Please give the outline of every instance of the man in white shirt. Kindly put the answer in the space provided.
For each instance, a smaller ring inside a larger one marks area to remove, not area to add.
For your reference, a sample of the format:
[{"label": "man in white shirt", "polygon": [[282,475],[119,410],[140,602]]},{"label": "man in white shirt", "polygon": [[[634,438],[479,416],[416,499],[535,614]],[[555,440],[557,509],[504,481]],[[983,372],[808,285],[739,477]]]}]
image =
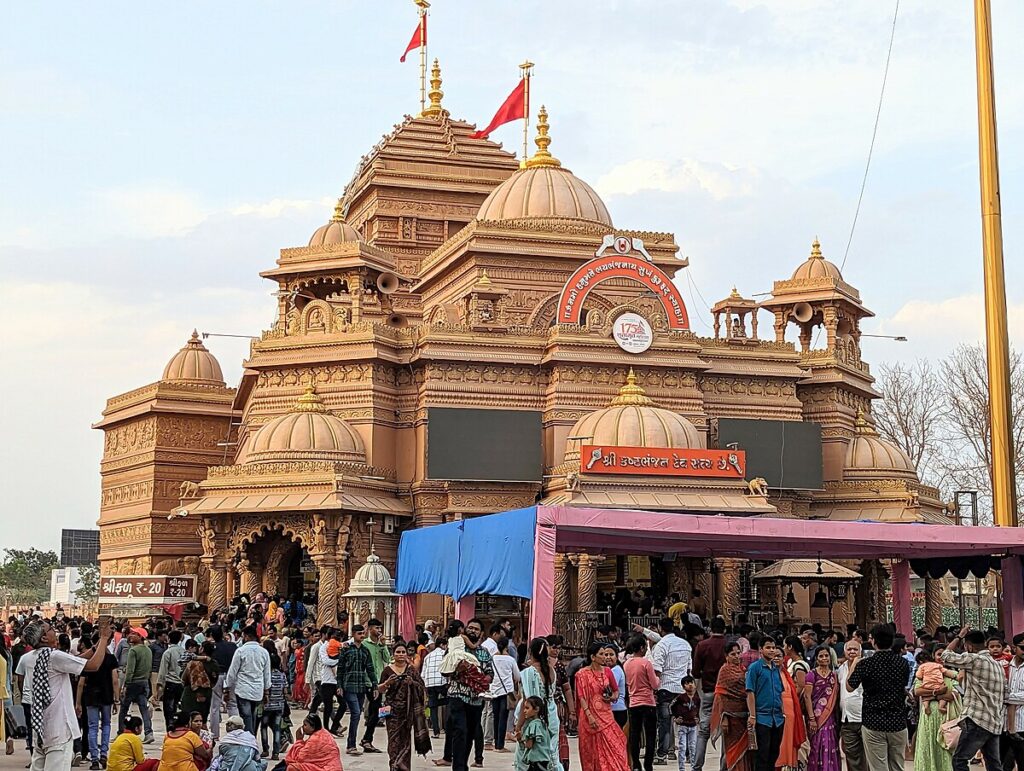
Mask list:
[{"label": "man in white shirt", "polygon": [[98,670],[103,663],[111,635],[109,617],[103,617],[99,623],[99,642],[88,660],[71,655],[57,649],[58,637],[56,630],[44,621],[34,621],[26,626],[22,634],[23,640],[32,647],[31,678],[26,671],[26,682],[31,682],[32,706],[29,730],[36,733],[31,765],[32,771],[66,771],[71,765],[74,754],[74,741],[82,737],[75,709],[70,677]]},{"label": "man in white shirt", "polygon": [[421,676],[427,691],[431,730],[433,738],[439,738],[441,721],[439,713],[443,707],[439,703],[444,697],[446,679],[440,672],[440,666],[447,649],[447,640],[442,637],[436,639],[435,647],[424,658],[421,669]]},{"label": "man in white shirt", "polygon": [[672,723],[671,706],[676,697],[683,692],[682,679],[691,672],[692,650],[689,642],[675,634],[674,622],[666,616],[660,620],[659,625],[662,635],[653,650],[652,661],[655,671],[659,678],[659,688],[656,695],[658,720],[658,744],[655,761],[656,765],[665,765],[669,758],[675,758],[672,736]]},{"label": "man in white shirt", "polygon": [[[481,717],[481,723],[483,732],[484,750],[491,750],[495,749],[495,716],[493,710],[493,702],[494,696],[489,693],[485,695]],[[490,653],[493,661],[494,656],[498,655],[498,644],[500,640],[507,640],[504,629],[499,623],[495,623],[490,627],[489,635],[482,643],[482,647]],[[495,684],[492,679],[491,690],[493,691]]]},{"label": "man in white shirt", "polygon": [[1019,633],[1012,638],[1013,657],[1009,663],[1006,702],[1006,729],[1002,738],[1003,747],[1001,752],[1004,769],[1011,769],[1015,763],[1018,769],[1024,769],[1024,633]]},{"label": "man in white shirt", "polygon": [[316,713],[321,702],[320,689],[321,667],[319,652],[323,644],[320,630],[314,628],[310,633],[311,643],[306,653],[305,668],[305,681],[309,688],[312,695],[309,707],[310,712]]},{"label": "man in white shirt", "polygon": [[856,639],[851,639],[845,643],[844,650],[845,657],[837,672],[839,683],[841,717],[840,738],[846,761],[847,771],[868,771],[861,730],[863,695],[863,687],[859,686],[852,692],[847,690],[846,682],[854,662],[861,656],[862,648],[861,643]]},{"label": "man in white shirt", "polygon": [[257,735],[256,711],[260,705],[268,696],[271,682],[271,667],[269,653],[258,643],[256,625],[249,625],[243,631],[244,643],[238,650],[232,659],[223,687],[224,698],[227,702],[233,693],[246,730],[254,736]]}]

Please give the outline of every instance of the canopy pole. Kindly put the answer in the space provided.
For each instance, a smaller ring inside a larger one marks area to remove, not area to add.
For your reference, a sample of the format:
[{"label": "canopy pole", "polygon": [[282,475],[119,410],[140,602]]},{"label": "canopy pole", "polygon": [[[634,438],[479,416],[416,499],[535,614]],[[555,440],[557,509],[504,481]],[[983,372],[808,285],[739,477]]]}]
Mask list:
[{"label": "canopy pole", "polygon": [[894,615],[894,621],[897,632],[906,636],[908,640],[913,639],[914,635],[911,607],[911,599],[910,564],[905,560],[897,560],[892,563],[892,591]]}]

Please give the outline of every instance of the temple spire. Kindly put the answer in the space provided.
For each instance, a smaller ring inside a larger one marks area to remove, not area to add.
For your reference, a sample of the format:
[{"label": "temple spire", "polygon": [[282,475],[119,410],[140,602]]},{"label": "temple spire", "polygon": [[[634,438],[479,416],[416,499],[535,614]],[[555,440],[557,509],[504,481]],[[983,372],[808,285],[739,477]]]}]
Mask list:
[{"label": "temple spire", "polygon": [[545,166],[550,167],[561,167],[560,161],[553,156],[548,149],[552,140],[548,133],[549,129],[548,116],[546,108],[543,104],[538,114],[537,129],[537,135],[534,140],[538,149],[530,159],[526,161],[525,167],[529,168]]},{"label": "temple spire", "polygon": [[439,61],[435,57],[431,71],[431,75],[430,82],[431,88],[427,95],[429,100],[429,104],[423,112],[423,116],[441,116],[445,111],[441,103],[444,93],[441,89],[442,82]]}]

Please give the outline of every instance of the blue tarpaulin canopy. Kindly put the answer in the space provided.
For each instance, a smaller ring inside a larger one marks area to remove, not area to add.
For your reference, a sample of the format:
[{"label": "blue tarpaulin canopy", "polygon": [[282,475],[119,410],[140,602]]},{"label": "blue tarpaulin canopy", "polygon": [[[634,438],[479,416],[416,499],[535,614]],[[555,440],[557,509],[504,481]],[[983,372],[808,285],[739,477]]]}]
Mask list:
[{"label": "blue tarpaulin canopy", "polygon": [[395,590],[400,594],[434,593],[453,597],[457,600],[470,595],[485,594],[531,598],[534,574],[534,542],[537,516],[536,506],[408,531],[402,534],[398,552],[398,571]]}]

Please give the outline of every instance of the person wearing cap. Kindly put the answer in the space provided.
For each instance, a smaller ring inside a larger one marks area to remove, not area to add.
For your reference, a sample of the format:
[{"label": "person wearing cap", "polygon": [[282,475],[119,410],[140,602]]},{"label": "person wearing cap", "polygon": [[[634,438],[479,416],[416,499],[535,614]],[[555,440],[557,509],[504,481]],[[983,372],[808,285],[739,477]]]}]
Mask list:
[{"label": "person wearing cap", "polygon": [[220,771],[263,771],[263,765],[260,759],[260,750],[255,736],[246,730],[243,719],[237,715],[231,715],[225,723],[226,733],[217,745],[217,753],[220,759],[219,766]]},{"label": "person wearing cap", "polygon": [[152,667],[152,653],[145,643],[146,631],[138,626],[130,629],[128,636],[129,649],[125,661],[125,671],[124,684],[121,691],[121,707],[119,715],[119,732],[124,732],[125,722],[133,703],[138,705],[145,729],[144,744],[152,743],[154,739],[149,708],[149,686]]}]

